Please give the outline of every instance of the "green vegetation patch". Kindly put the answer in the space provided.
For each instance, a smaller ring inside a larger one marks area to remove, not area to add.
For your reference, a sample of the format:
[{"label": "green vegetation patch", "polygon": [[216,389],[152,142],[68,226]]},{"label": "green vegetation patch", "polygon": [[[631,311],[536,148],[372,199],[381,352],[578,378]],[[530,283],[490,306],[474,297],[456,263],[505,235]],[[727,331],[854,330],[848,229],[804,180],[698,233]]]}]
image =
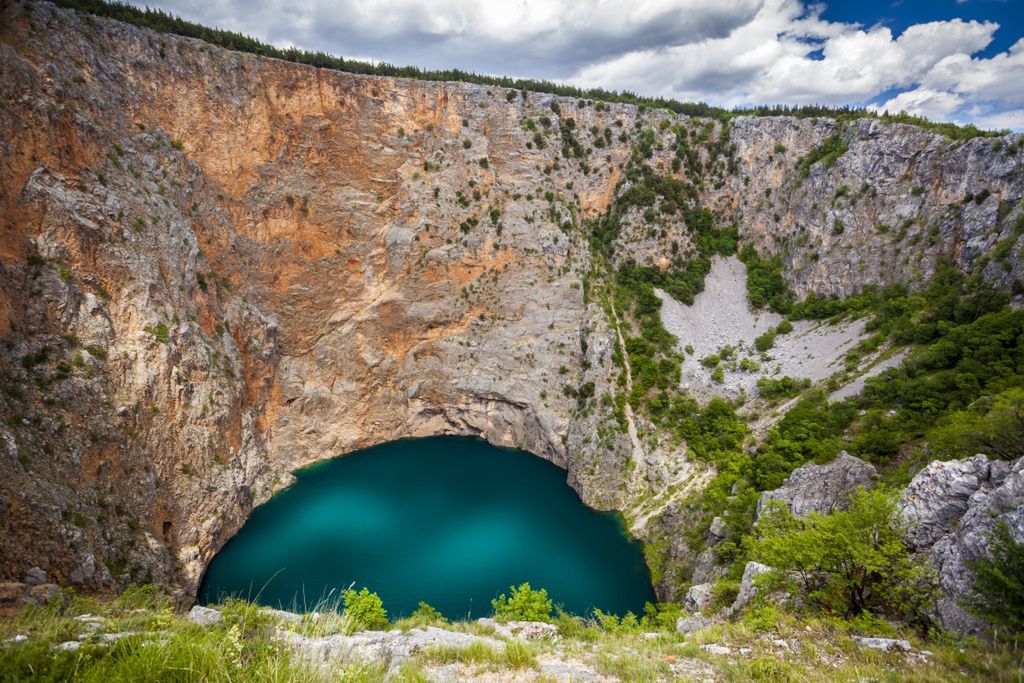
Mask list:
[{"label": "green vegetation patch", "polygon": [[799,167],[804,178],[810,174],[811,167],[820,161],[825,169],[833,167],[837,161],[849,148],[848,143],[838,134],[834,134],[825,140],[802,159],[801,159]]}]

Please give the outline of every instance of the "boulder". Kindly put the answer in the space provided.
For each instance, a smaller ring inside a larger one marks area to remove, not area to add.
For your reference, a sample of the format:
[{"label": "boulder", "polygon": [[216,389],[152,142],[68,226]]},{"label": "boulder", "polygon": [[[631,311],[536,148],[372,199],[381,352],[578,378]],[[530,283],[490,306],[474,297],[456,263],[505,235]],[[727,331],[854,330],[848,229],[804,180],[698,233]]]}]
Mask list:
[{"label": "boulder", "polygon": [[709,545],[716,545],[726,538],[727,534],[726,525],[724,521],[721,517],[716,516],[713,520],[709,528]]},{"label": "boulder", "polygon": [[399,630],[383,631],[363,631],[348,635],[339,634],[320,638],[310,638],[288,631],[277,631],[278,638],[312,662],[327,665],[339,659],[363,661],[369,663],[386,663],[391,670],[397,668],[413,654],[429,647],[439,646],[462,649],[478,642],[501,652],[505,646],[504,642],[494,638],[450,631],[436,627],[413,628],[405,633]]},{"label": "boulder", "polygon": [[931,463],[917,474],[902,495],[898,508],[908,524],[907,541],[922,559],[927,558],[938,574],[940,592],[935,615],[942,627],[965,633],[982,633],[986,625],[960,607],[961,600],[971,592],[974,577],[969,568],[970,562],[987,555],[990,536],[997,523],[1005,522],[1017,542],[1024,541],[1024,457],[1012,463],[989,460],[985,455],[977,455],[967,460]]},{"label": "boulder", "polygon": [[493,628],[496,634],[503,637],[513,637],[525,640],[533,640],[554,639],[558,638],[558,628],[552,624],[533,621],[519,621],[499,622],[492,618],[481,618],[476,622],[487,627]]},{"label": "boulder", "polygon": [[79,567],[72,571],[70,578],[72,583],[80,585],[88,582],[92,580],[96,573],[96,562],[94,554],[89,553],[85,558]]},{"label": "boulder", "polygon": [[709,583],[725,575],[727,568],[718,561],[714,548],[727,538],[726,522],[720,517],[716,516],[709,527],[707,537],[707,546],[696,559],[691,578],[696,583]]},{"label": "boulder", "polygon": [[683,600],[683,606],[689,611],[695,613],[702,612],[711,601],[713,592],[713,583],[702,583],[691,586],[688,590]]},{"label": "boulder", "polygon": [[47,572],[39,567],[34,567],[26,572],[24,582],[29,585],[39,585],[47,583],[47,579],[48,577]]},{"label": "boulder", "polygon": [[713,619],[704,616],[700,614],[696,614],[685,617],[682,617],[677,620],[676,627],[677,632],[684,633],[690,633],[707,627],[715,623]]},{"label": "boulder", "polygon": [[887,652],[910,652],[912,648],[908,641],[900,639],[894,639],[874,637],[851,636],[853,640],[863,647],[881,650]]},{"label": "boulder", "polygon": [[208,626],[218,624],[223,620],[223,616],[218,610],[199,605],[195,605],[191,609],[188,615],[189,620],[201,626]]},{"label": "boulder", "polygon": [[762,493],[757,506],[758,517],[769,501],[779,501],[784,503],[792,514],[801,518],[813,512],[824,514],[848,508],[850,495],[857,486],[870,487],[878,476],[874,466],[842,451],[833,461],[824,465],[809,463],[794,470],[780,488]]},{"label": "boulder", "polygon": [[918,473],[907,487],[901,497],[900,510],[908,524],[907,541],[913,549],[928,548],[945,536],[969,508],[970,499],[982,488],[989,488],[1000,485],[1009,472],[1008,464],[1001,461],[992,462],[985,455],[979,454],[969,459],[954,461],[933,461]]},{"label": "boulder", "polygon": [[758,575],[772,571],[772,568],[754,561],[750,561],[746,564],[737,596],[732,604],[727,610],[730,615],[737,614],[745,608],[755,596],[757,592],[757,588],[755,584],[755,579]]}]

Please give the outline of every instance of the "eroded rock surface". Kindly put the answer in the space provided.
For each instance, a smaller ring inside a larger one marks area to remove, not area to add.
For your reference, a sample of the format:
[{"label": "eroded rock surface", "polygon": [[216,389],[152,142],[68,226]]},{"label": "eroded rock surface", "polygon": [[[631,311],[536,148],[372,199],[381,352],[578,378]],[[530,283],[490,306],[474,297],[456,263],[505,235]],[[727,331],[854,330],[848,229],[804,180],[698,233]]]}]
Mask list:
[{"label": "eroded rock surface", "polygon": [[990,536],[997,523],[1006,523],[1016,541],[1024,541],[1024,458],[1011,463],[977,455],[966,460],[931,463],[917,474],[902,495],[899,508],[909,526],[907,538],[911,548],[930,561],[938,572],[941,594],[937,607],[939,621],[944,627],[962,632],[981,631],[985,625],[962,609],[958,603],[971,591],[973,575],[968,566],[971,561],[987,555]]},{"label": "eroded rock surface", "polygon": [[842,451],[833,461],[823,465],[808,463],[794,470],[780,488],[762,493],[757,503],[757,514],[761,515],[769,501],[778,501],[784,504],[791,514],[798,517],[806,516],[811,513],[827,514],[848,508],[850,495],[858,487],[870,488],[878,475],[874,466]]}]

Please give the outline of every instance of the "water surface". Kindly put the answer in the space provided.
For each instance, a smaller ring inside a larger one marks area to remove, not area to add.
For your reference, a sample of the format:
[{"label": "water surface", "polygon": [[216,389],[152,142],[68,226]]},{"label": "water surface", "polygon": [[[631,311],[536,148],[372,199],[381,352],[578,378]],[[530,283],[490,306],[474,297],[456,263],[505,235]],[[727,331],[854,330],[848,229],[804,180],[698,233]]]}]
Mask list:
[{"label": "water surface", "polygon": [[572,613],[586,614],[596,607],[612,613],[638,612],[654,598],[639,543],[627,537],[617,517],[588,509],[566,483],[565,471],[525,452],[498,448],[470,437],[438,437],[392,442],[297,471],[297,483],[255,510],[243,528],[212,561],[200,589],[199,602],[215,602],[232,593],[275,607],[311,609],[322,596],[354,584],[379,593],[391,617],[410,614],[422,599],[452,618],[487,616],[492,598],[525,581],[547,589],[553,600]]}]

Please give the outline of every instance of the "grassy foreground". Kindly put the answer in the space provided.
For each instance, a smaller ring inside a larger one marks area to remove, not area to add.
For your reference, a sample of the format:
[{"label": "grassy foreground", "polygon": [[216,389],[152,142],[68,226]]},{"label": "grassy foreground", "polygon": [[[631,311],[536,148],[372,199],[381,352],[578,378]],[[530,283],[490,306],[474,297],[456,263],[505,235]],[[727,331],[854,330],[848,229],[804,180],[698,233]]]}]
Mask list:
[{"label": "grassy foreground", "polygon": [[[338,660],[326,665],[312,663],[282,643],[280,632],[291,631],[313,638],[356,630],[351,618],[334,612],[292,623],[244,601],[232,601],[220,607],[225,619],[218,624],[199,627],[177,612],[153,590],[140,587],[109,602],[69,595],[44,607],[32,607],[0,623],[0,681],[316,681],[428,681],[443,671],[462,680],[556,680],[541,664],[573,662],[611,680],[634,681],[681,680],[764,681],[1024,681],[1024,652],[1014,643],[985,643],[973,640],[937,639],[923,641],[874,619],[850,622],[796,617],[769,606],[753,610],[736,622],[717,625],[687,635],[676,633],[671,623],[621,621],[606,616],[594,620],[561,614],[552,620],[560,632],[556,639],[526,642],[508,638],[503,651],[478,643],[465,648],[426,648],[389,673],[386,665]],[[429,625],[480,635],[494,636],[493,629],[474,622],[449,623],[423,610],[416,616],[388,624],[388,628],[404,630]],[[851,637],[857,634],[906,638],[914,649],[908,653],[889,653],[863,647]],[[88,637],[75,649],[62,650],[58,644],[76,641],[87,631]]]}]

